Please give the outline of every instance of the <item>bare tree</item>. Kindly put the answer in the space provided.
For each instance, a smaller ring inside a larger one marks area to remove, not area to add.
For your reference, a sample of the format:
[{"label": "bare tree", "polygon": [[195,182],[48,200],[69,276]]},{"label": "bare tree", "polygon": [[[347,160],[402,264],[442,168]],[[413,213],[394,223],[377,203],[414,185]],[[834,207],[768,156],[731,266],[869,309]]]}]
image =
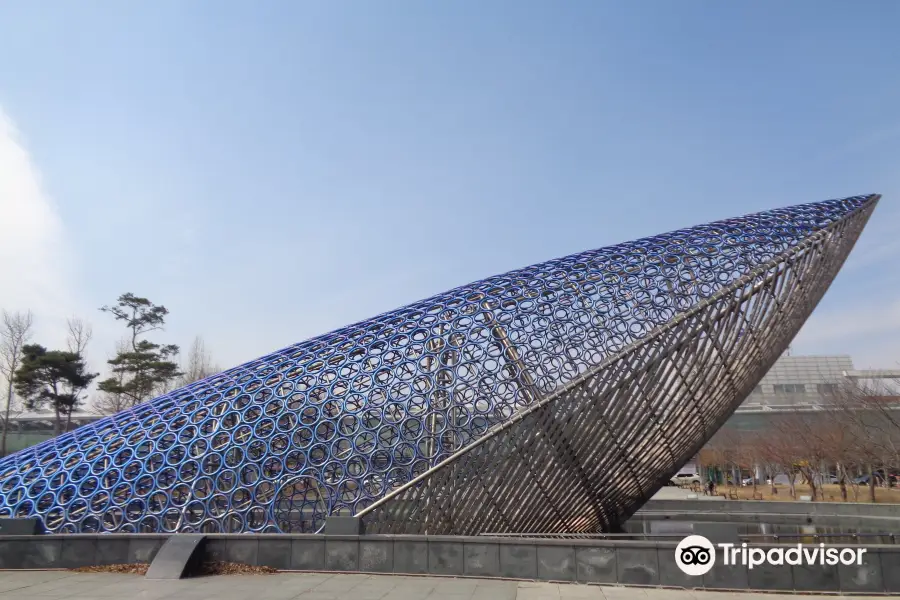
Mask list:
[{"label": "bare tree", "polygon": [[867,483],[869,502],[876,502],[875,490],[878,480],[888,481],[891,467],[898,464],[900,453],[900,414],[895,408],[897,398],[892,396],[882,385],[865,385],[858,382],[852,382],[841,387],[835,399],[845,427],[851,427],[856,430],[855,443],[856,464],[868,474]]},{"label": "bare tree", "polygon": [[874,417],[868,426],[876,427],[881,431],[889,431],[895,435],[900,432],[900,412],[895,408],[900,399],[897,395],[900,388],[900,380],[889,380],[876,383],[856,381],[843,386],[842,395],[853,397],[860,406]]},{"label": "bare tree", "polygon": [[731,476],[737,486],[740,482],[741,452],[741,434],[736,430],[726,426],[719,430],[710,441],[707,447],[709,451],[709,461],[718,465],[722,470],[726,474],[730,472]]},{"label": "bare tree", "polygon": [[[67,328],[68,332],[66,342],[68,351],[78,355],[86,362],[86,349],[92,338],[93,332],[91,324],[87,321],[76,316],[67,319]],[[72,414],[75,408],[74,404],[66,409],[66,427],[65,431],[69,432]]]},{"label": "bare tree", "polygon": [[838,433],[832,436],[829,446],[832,452],[840,451],[844,453],[838,476],[842,487],[842,495],[846,500],[845,482],[851,482],[854,500],[858,500],[858,484],[851,477],[852,470],[867,472],[869,501],[876,502],[875,486],[880,476],[888,474],[875,471],[880,466],[888,469],[893,464],[897,464],[897,457],[900,450],[900,430],[895,426],[897,415],[880,396],[880,392],[866,386],[851,383],[839,387],[831,399],[828,409],[833,421],[831,430]]},{"label": "bare tree", "polygon": [[762,442],[759,435],[745,435],[740,435],[739,442],[739,446],[740,450],[739,455],[740,468],[748,470],[752,476],[750,477],[754,496],[757,492],[758,481],[757,478],[757,467],[762,466],[764,450]]},{"label": "bare tree", "polygon": [[186,385],[204,379],[221,371],[218,366],[213,365],[211,355],[207,348],[204,339],[200,336],[196,336],[186,357],[186,364],[182,366],[183,375],[180,381],[180,385]]},{"label": "bare tree", "polygon": [[[810,488],[813,499],[825,499],[826,475],[835,473],[842,500],[847,501],[851,490],[855,501],[859,498],[859,481],[867,481],[869,501],[876,502],[876,484],[889,484],[891,476],[900,465],[900,381],[891,389],[879,384],[865,385],[855,382],[844,389],[837,389],[818,411],[778,415],[772,420],[766,430],[750,434],[723,427],[703,450],[708,460],[731,469],[735,480],[739,469],[762,466],[772,481],[772,492],[776,493],[775,477],[781,473],[787,476],[792,498],[797,496],[795,484],[798,475]],[[869,475],[864,479],[855,479],[860,472]]]},{"label": "bare tree", "polygon": [[69,352],[75,353],[84,357],[88,345],[92,338],[93,332],[91,324],[85,320],[74,316],[66,320],[68,332],[67,341],[67,348]]},{"label": "bare tree", "polygon": [[794,454],[796,458],[795,467],[802,478],[810,488],[812,501],[821,495],[820,486],[820,471],[827,458],[828,450],[825,442],[820,434],[821,424],[816,413],[796,413],[785,417],[782,421],[782,435],[790,437],[795,447]]},{"label": "bare tree", "polygon": [[742,480],[742,471],[744,464],[742,455],[743,445],[743,437],[740,432],[734,429],[726,429],[722,431],[723,435],[723,440],[725,464],[731,472],[732,479],[734,487],[740,487]]},{"label": "bare tree", "polygon": [[764,469],[766,475],[770,483],[772,495],[777,495],[777,490],[776,477],[783,473],[787,475],[784,469],[784,464],[779,453],[779,440],[777,434],[770,429],[767,429],[756,435],[757,455],[760,466]]},{"label": "bare tree", "polygon": [[835,397],[830,406],[819,413],[821,423],[810,434],[816,436],[823,451],[823,456],[827,464],[834,467],[840,491],[842,501],[848,501],[848,492],[847,485],[850,480],[849,476],[848,467],[856,462],[858,458],[857,449],[860,435],[866,435],[857,422],[858,413],[852,404],[842,402],[840,398]]},{"label": "bare tree", "polygon": [[[900,386],[900,380],[893,381],[882,381],[877,385],[859,385],[853,386],[861,413],[865,422],[866,432],[870,438],[869,442],[877,446],[877,450],[872,450],[879,455],[876,462],[888,471],[894,468],[900,467],[900,410],[896,409],[900,401],[898,390]],[[889,473],[885,472],[885,481],[889,481]],[[874,480],[870,485],[874,490]]]},{"label": "bare tree", "polygon": [[0,457],[7,454],[7,441],[10,417],[15,404],[14,376],[21,364],[24,346],[30,341],[33,322],[33,316],[30,311],[23,313],[19,312],[11,313],[4,310],[2,314],[2,323],[0,323],[0,374],[6,382],[6,395],[2,421],[2,441],[0,441]]},{"label": "bare tree", "polygon": [[789,491],[792,498],[796,499],[796,483],[797,477],[800,473],[800,465],[805,459],[806,454],[802,440],[798,439],[796,432],[798,428],[791,416],[781,415],[773,420],[770,425],[771,429],[768,450],[772,460],[780,465],[782,472],[788,477]]},{"label": "bare tree", "polygon": [[[94,397],[93,408],[102,414],[112,415],[132,406],[131,399],[119,391],[99,391]],[[131,346],[131,337],[124,337],[116,343],[115,350],[113,357],[128,351]],[[119,388],[123,385],[126,379],[126,374],[123,372],[118,372],[113,374],[119,383]]]},{"label": "bare tree", "polygon": [[700,460],[703,467],[708,473],[711,469],[714,473],[711,477],[716,485],[718,484],[718,473],[725,461],[725,452],[722,446],[720,439],[714,436],[707,444],[699,454]]}]

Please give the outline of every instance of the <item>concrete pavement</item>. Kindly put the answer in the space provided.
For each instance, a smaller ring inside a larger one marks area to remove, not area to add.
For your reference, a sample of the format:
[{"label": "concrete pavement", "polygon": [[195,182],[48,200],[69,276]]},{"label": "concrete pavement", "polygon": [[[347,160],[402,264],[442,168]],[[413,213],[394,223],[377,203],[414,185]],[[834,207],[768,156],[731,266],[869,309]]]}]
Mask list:
[{"label": "concrete pavement", "polygon": [[694,492],[688,489],[671,486],[667,486],[660,489],[652,498],[652,500],[685,500],[689,499],[706,500],[721,500],[722,496],[709,496],[705,495],[701,492]]},{"label": "concrete pavement", "polygon": [[[554,583],[452,578],[316,573],[281,573],[274,575],[234,575],[194,578],[176,581],[151,581],[135,575],[109,574],[85,574],[62,571],[0,571],[0,599],[108,599],[143,600],[171,599],[256,600],[538,600],[570,599],[619,600],[779,600],[796,599],[796,595],[714,592],[649,588],[634,588]],[[866,597],[854,596],[855,600]]]}]

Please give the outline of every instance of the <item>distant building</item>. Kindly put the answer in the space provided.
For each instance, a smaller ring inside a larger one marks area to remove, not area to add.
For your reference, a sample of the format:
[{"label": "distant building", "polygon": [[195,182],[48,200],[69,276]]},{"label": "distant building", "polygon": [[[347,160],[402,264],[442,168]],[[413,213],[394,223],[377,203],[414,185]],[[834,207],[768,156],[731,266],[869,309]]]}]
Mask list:
[{"label": "distant building", "polygon": [[[7,437],[7,455],[50,439],[53,437],[55,415],[48,411],[29,411],[11,415]],[[74,411],[69,426],[70,431],[88,423],[98,420],[104,416],[93,412],[85,411]],[[64,416],[62,426],[65,430],[66,422]]]},{"label": "distant building", "polygon": [[819,411],[841,387],[853,382],[866,382],[885,392],[885,401],[900,403],[900,394],[896,388],[896,382],[900,380],[900,370],[855,370],[851,356],[844,355],[822,356],[797,356],[785,355],[780,358],[725,425],[741,430],[756,430],[762,428],[773,414],[789,412]]},{"label": "distant building", "polygon": [[793,409],[821,405],[827,397],[837,392],[841,385],[847,381],[847,373],[855,372],[851,356],[782,356],[751,393],[740,407],[740,411],[767,409]]},{"label": "distant building", "polygon": [[[844,355],[822,356],[803,356],[783,355],[773,366],[724,426],[739,431],[757,431],[765,429],[776,416],[788,413],[807,412],[814,413],[823,409],[838,390],[850,383],[858,382],[879,393],[879,399],[900,409],[900,391],[897,386],[900,381],[900,370],[855,370],[851,357]],[[685,465],[682,471],[697,470],[699,465],[705,462],[705,447],[700,453]]]}]

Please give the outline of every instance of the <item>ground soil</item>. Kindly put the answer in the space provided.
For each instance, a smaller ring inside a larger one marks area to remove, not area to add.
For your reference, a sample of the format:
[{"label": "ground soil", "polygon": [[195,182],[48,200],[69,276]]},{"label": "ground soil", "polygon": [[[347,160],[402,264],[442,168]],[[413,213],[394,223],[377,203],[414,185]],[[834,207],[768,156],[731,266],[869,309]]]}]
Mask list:
[{"label": "ground soil", "polygon": [[211,562],[209,563],[204,563],[198,571],[197,575],[223,575],[246,574],[273,574],[278,572],[276,569],[269,567],[245,565],[247,564],[220,562]]},{"label": "ground soil", "polygon": [[71,569],[72,571],[82,573],[123,573],[130,574],[145,575],[150,565],[137,563],[138,564],[122,564],[114,565],[94,566]]},{"label": "ground soil", "polygon": [[[277,570],[269,567],[262,567],[236,563],[220,562],[209,562],[202,565],[194,575],[222,575],[251,574],[256,575],[277,573]],[[87,573],[121,573],[141,575],[145,575],[150,565],[144,564],[121,564],[115,565],[83,567],[71,570],[76,572]]]}]

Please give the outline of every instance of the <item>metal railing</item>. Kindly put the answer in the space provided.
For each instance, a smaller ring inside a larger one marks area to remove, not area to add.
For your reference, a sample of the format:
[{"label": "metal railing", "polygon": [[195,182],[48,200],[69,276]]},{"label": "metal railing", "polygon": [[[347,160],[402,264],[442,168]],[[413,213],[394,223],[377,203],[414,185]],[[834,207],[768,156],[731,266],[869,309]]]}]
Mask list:
[{"label": "metal railing", "polygon": [[523,539],[594,539],[601,540],[605,539],[616,540],[626,540],[630,538],[666,538],[681,539],[685,537],[685,534],[659,534],[640,532],[633,533],[482,533],[477,537],[493,537]]},{"label": "metal railing", "polygon": [[[679,540],[685,538],[690,533],[677,533],[627,532],[625,533],[482,533],[477,537],[491,537],[513,539],[548,539],[571,540],[614,540],[626,541],[635,539],[650,540]],[[741,541],[752,542],[769,539],[775,542],[803,538],[812,538],[817,542],[844,538],[856,541],[852,543],[866,543],[866,539],[879,538],[883,540],[890,540],[889,544],[897,544],[900,539],[900,533],[857,533],[846,532],[842,533],[790,533],[768,534],[747,534],[739,533],[738,537]]]},{"label": "metal railing", "polygon": [[857,543],[863,543],[865,538],[878,538],[889,539],[891,544],[896,544],[900,538],[900,533],[890,533],[886,532],[878,533],[853,533],[846,532],[842,533],[790,533],[768,534],[741,534],[740,537],[749,541],[754,541],[758,539],[771,539],[777,542],[784,539],[812,538],[818,542],[819,541],[837,538],[846,538],[857,540]]}]

